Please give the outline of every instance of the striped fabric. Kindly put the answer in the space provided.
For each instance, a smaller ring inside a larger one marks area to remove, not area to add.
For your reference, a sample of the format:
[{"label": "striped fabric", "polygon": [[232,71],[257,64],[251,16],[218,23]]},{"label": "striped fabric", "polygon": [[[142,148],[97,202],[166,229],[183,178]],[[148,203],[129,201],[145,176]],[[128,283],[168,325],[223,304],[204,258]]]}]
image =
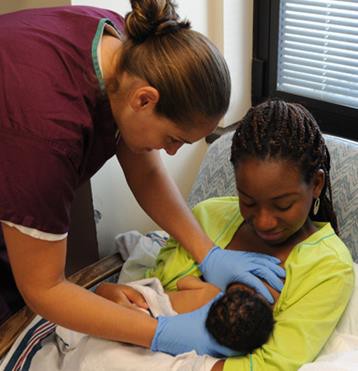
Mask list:
[{"label": "striped fabric", "polygon": [[38,350],[40,350],[42,346],[42,341],[49,336],[54,333],[55,328],[55,324],[48,321],[39,317],[36,317],[35,322],[26,332],[15,348],[12,351],[10,359],[3,365],[3,369],[0,365],[0,370],[7,371],[25,371],[29,370],[32,358],[34,357]]}]

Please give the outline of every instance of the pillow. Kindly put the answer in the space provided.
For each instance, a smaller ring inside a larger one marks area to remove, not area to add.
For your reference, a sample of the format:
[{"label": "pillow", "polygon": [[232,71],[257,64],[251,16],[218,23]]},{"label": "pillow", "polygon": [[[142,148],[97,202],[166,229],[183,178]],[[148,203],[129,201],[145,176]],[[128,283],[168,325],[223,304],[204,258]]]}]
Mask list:
[{"label": "pillow", "polygon": [[358,263],[353,263],[354,272],[355,276],[355,282],[353,292],[349,303],[345,311],[336,328],[336,332],[344,334],[354,335],[358,336],[358,320],[357,316],[358,312]]},{"label": "pillow", "polygon": [[355,284],[350,301],[336,328],[332,334],[317,358],[314,362],[303,365],[298,371],[317,371],[321,370],[330,371],[354,371],[358,370],[358,322],[357,318],[358,308],[358,264],[354,262]]}]

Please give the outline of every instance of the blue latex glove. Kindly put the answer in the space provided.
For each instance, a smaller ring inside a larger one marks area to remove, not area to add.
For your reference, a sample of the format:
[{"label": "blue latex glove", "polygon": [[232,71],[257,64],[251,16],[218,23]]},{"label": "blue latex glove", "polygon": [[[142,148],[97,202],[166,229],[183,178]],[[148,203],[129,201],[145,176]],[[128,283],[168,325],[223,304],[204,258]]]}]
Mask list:
[{"label": "blue latex glove", "polygon": [[218,357],[225,357],[237,355],[239,353],[217,343],[214,338],[210,335],[205,326],[205,323],[209,309],[213,302],[224,294],[219,293],[214,299],[204,306],[192,312],[169,317],[158,317],[158,324],[155,335],[152,341],[151,350],[164,352],[172,355],[176,355],[194,350],[200,355],[207,354]]},{"label": "blue latex glove", "polygon": [[263,279],[273,288],[280,292],[283,287],[283,283],[281,279],[285,277],[285,272],[283,268],[279,266],[280,260],[272,256],[260,253],[228,250],[223,250],[219,247],[215,245],[209,252],[202,262],[199,267],[204,277],[208,282],[212,283],[224,291],[229,283],[234,282],[240,282],[253,288],[267,299],[271,305],[274,301],[272,296],[269,291],[259,278]]}]

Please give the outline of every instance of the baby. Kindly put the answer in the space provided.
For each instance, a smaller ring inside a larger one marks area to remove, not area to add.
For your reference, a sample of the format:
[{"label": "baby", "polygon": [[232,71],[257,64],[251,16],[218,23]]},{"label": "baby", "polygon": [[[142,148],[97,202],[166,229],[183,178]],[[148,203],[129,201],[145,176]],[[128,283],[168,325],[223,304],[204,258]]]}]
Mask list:
[{"label": "baby", "polygon": [[[264,344],[268,339],[273,329],[274,322],[272,308],[261,295],[257,294],[254,290],[241,283],[235,282],[228,285],[224,294],[214,301],[210,308],[206,321],[206,326],[209,332],[218,343],[244,354],[249,353]],[[186,276],[177,281],[177,291],[166,291],[173,308],[179,314],[193,311],[206,304],[218,295],[220,291],[217,287],[194,276]],[[110,300],[135,310],[139,308],[147,309],[148,307],[143,296],[133,288],[127,285],[103,282],[96,289],[96,293]],[[277,293],[272,292],[273,296],[277,299]]]}]

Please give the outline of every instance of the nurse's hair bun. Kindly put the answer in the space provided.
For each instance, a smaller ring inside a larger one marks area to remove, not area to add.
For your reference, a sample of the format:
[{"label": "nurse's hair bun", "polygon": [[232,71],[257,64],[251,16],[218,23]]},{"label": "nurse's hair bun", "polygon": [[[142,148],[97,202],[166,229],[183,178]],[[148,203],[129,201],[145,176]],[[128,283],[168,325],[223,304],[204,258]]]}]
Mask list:
[{"label": "nurse's hair bun", "polygon": [[176,11],[176,5],[173,1],[167,0],[131,0],[132,11],[126,14],[125,20],[127,36],[135,42],[140,43],[150,37],[163,35],[179,31],[181,29],[186,29],[190,28],[190,22],[186,20],[181,21]]}]

